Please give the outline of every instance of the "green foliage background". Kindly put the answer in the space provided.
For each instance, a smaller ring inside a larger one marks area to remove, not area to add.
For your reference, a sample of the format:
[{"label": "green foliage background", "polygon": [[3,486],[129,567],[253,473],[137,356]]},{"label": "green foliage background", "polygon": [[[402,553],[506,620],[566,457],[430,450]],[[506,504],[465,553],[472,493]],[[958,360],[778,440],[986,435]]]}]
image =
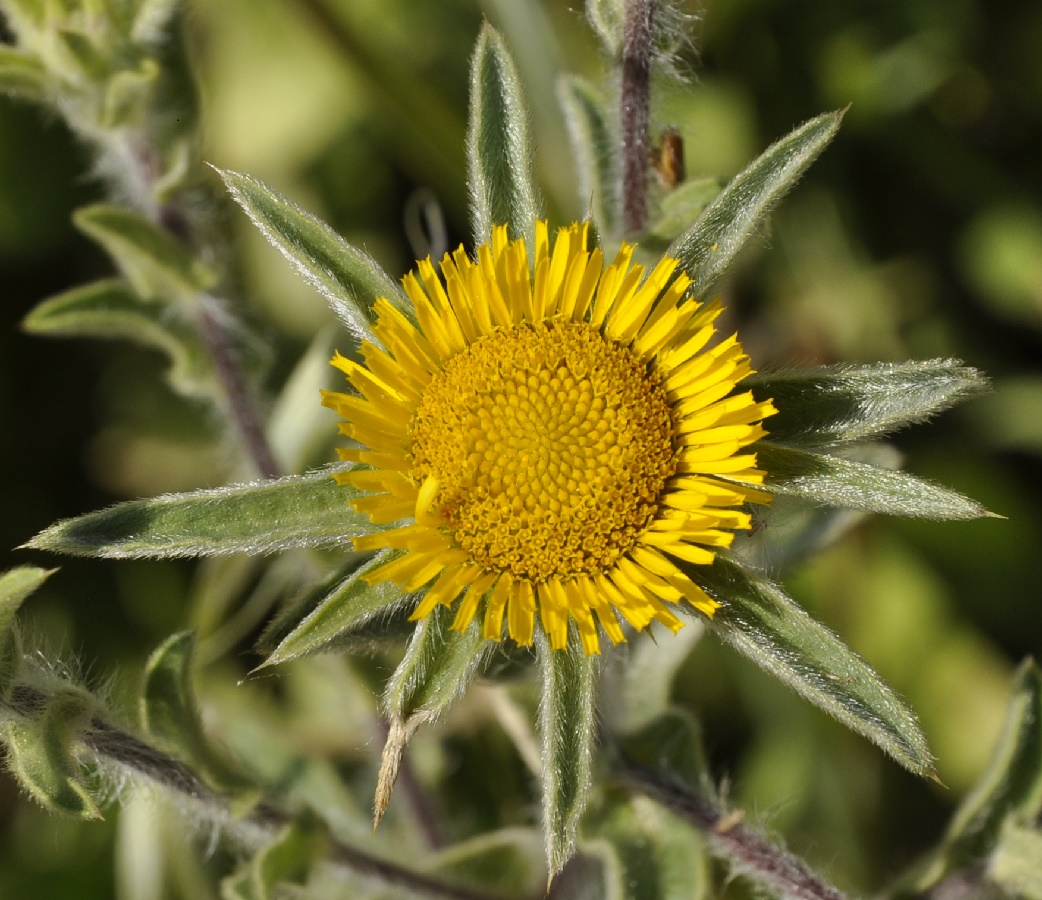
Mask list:
[{"label": "green foliage background", "polygon": [[[868,745],[709,639],[694,656],[679,693],[702,715],[713,772],[732,781],[732,799],[847,889],[875,889],[932,841],[983,767],[1002,723],[1013,668],[1026,654],[1042,655],[1036,567],[1042,527],[1038,488],[1042,443],[1042,166],[1042,7],[1027,2],[952,0],[814,3],[808,0],[709,0],[676,59],[681,81],[656,96],[655,124],[683,132],[689,175],[732,175],[773,140],[818,112],[851,104],[840,136],[774,216],[771,231],[729,282],[727,301],[755,365],[956,356],[992,375],[997,392],[897,438],[911,471],[949,484],[1007,517],[958,524],[873,519],[787,580],[795,598],[834,629],[908,699],[923,721],[945,787],[913,778]],[[483,15],[504,32],[518,61],[532,104],[541,180],[558,221],[576,218],[570,150],[554,96],[554,77],[564,69],[598,78],[604,63],[577,4],[555,0],[276,0],[190,0],[189,28],[203,96],[205,158],[220,166],[254,174],[327,221],[393,272],[406,272],[418,252],[406,237],[427,197],[441,204],[451,245],[468,238],[463,148],[469,55]],[[70,226],[71,209],[102,196],[86,172],[88,155],[35,108],[0,97],[0,459],[3,463],[0,548],[15,547],[52,522],[124,499],[227,481],[227,458],[212,450],[213,423],[164,386],[162,358],[121,345],[51,342],[19,333],[19,320],[42,298],[109,273],[108,258]],[[90,660],[88,679],[132,690],[147,654],[175,629],[200,626],[200,611],[185,604],[192,564],[61,560],[62,569],[23,610],[29,632],[71,665]],[[0,897],[112,897],[114,809],[103,824],[75,825],[38,810],[5,774],[0,777]],[[332,325],[328,307],[229,205],[226,223],[241,265],[241,307],[273,350],[271,385],[277,385],[318,330]],[[498,748],[487,738],[459,749],[457,777],[497,767]],[[216,663],[234,677],[253,666],[248,627]],[[0,568],[54,559],[1,548]],[[503,824],[492,797],[474,816]],[[315,449],[315,463],[330,459],[335,427],[330,414],[330,447]],[[345,768],[366,748],[343,747]],[[315,743],[339,739],[332,728]]]}]

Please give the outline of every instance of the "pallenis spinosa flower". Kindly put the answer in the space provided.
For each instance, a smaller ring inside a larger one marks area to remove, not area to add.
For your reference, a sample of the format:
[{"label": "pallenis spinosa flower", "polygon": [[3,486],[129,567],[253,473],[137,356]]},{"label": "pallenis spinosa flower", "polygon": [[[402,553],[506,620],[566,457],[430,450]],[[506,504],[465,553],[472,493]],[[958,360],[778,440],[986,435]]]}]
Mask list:
[{"label": "pallenis spinosa flower", "polygon": [[376,301],[374,334],[384,345],[362,344],[363,365],[337,354],[333,361],[358,393],[325,392],[324,403],[346,418],[340,430],[359,444],[339,454],[360,465],[335,477],[366,492],[352,502],[386,530],[354,539],[356,550],[392,548],[405,552],[365,575],[366,581],[393,580],[409,591],[427,588],[411,617],[420,620],[440,604],[457,608],[451,628],[464,631],[476,615],[483,619],[482,637],[499,640],[504,630],[520,645],[530,645],[538,620],[555,650],[565,649],[572,620],[587,653],[599,652],[598,624],[614,644],[625,639],[618,616],[640,631],[655,619],[674,632],[683,625],[669,607],[686,602],[710,617],[720,605],[676,566],[675,559],[706,565],[751,520],[744,506],[770,500],[750,446],[765,433],[761,421],[775,409],[734,388],[752,370],[736,336],[710,345],[720,304],[700,304],[687,296],[691,280],[666,257],[648,272],[632,261],[634,246],[625,243],[607,267],[601,249],[588,250],[586,223],[562,228],[551,242],[545,221],[535,229],[535,258],[531,268],[524,240],[508,241],[506,225],[498,227],[472,260],[461,248],[441,261],[441,279],[428,258],[403,283],[417,315],[415,325],[385,299]]}]

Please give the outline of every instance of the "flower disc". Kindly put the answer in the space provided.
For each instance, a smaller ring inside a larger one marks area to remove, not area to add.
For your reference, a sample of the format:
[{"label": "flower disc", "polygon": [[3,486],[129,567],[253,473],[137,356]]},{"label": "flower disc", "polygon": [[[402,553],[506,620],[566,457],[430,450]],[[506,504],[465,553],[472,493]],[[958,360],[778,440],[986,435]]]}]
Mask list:
[{"label": "flower disc", "polygon": [[530,644],[537,617],[555,649],[562,649],[573,621],[587,652],[599,652],[598,622],[613,643],[624,639],[618,615],[640,630],[656,619],[675,631],[682,625],[668,605],[685,601],[710,616],[718,606],[676,563],[711,563],[716,548],[729,546],[735,530],[750,527],[744,505],[768,500],[753,453],[741,452],[765,433],[760,422],[774,407],[733,389],[752,369],[734,336],[707,349],[720,308],[684,298],[691,281],[667,257],[647,273],[631,261],[634,247],[625,245],[607,268],[600,250],[586,251],[586,225],[561,229],[550,251],[547,227],[539,222],[532,268],[523,241],[509,242],[502,226],[471,260],[461,249],[441,261],[441,280],[428,259],[403,281],[416,313],[415,325],[384,299],[377,301],[374,333],[383,346],[362,344],[363,363],[333,358],[358,394],[325,392],[324,402],[345,417],[340,430],[360,446],[341,449],[341,457],[363,464],[336,477],[368,493],[353,503],[387,530],[353,540],[358,550],[394,548],[405,552],[367,574],[369,581],[392,580],[411,591],[428,587],[412,618],[426,617],[435,606],[459,604],[453,628],[465,630],[483,605],[483,635],[500,640],[505,615],[508,633],[517,643]]}]

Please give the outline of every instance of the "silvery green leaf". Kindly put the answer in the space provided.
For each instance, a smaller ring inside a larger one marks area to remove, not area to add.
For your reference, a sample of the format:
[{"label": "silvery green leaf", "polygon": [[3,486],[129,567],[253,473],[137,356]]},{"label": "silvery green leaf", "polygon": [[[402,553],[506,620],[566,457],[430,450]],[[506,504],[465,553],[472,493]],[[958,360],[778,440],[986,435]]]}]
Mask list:
[{"label": "silvery green leaf", "polygon": [[80,556],[119,558],[214,556],[240,553],[257,554],[296,549],[347,547],[351,537],[375,531],[367,516],[355,512],[349,503],[356,490],[333,483],[329,470],[319,470],[308,474],[127,502],[55,524],[23,546]]},{"label": "silvery green leaf", "polygon": [[587,0],[586,5],[587,16],[594,30],[602,41],[606,50],[610,55],[615,56],[621,52],[623,37],[623,28],[625,15],[624,0]]},{"label": "silvery green leaf", "polygon": [[690,226],[720,192],[721,186],[716,178],[702,178],[683,182],[663,196],[659,205],[658,216],[649,227],[646,234],[641,240],[640,246],[663,251],[682,233]]},{"label": "silvery green leaf", "polygon": [[1030,658],[1018,670],[1003,732],[986,771],[955,813],[945,839],[945,851],[949,871],[980,861],[996,841],[1004,821],[1008,819],[1027,824],[1036,820],[1042,810],[1042,672]]},{"label": "silvery green leaf", "polygon": [[439,719],[463,694],[496,643],[482,637],[481,623],[475,618],[463,633],[449,629],[455,614],[441,605],[417,623],[404,657],[387,683],[382,702],[383,712],[388,721],[389,731],[383,752],[374,805],[375,819],[378,823],[388,803],[406,745],[418,728]]},{"label": "silvery green leaf", "polygon": [[536,646],[541,686],[539,726],[543,755],[543,820],[547,862],[551,877],[558,874],[575,852],[578,824],[587,804],[591,785],[593,758],[596,739],[596,703],[598,667],[597,657],[586,655],[575,631],[570,632],[567,648],[554,651],[540,629],[536,629]]},{"label": "silvery green leaf", "polygon": [[963,400],[987,391],[990,383],[981,373],[952,359],[824,367],[800,372],[759,373],[743,382],[760,399],[773,399],[778,410],[766,423],[772,441],[804,447],[822,446],[876,437],[907,425],[923,421]]},{"label": "silvery green leaf", "polygon": [[652,641],[649,635],[639,635],[621,648],[623,658],[618,666],[608,667],[605,672],[605,689],[618,701],[603,710],[602,714],[616,731],[629,732],[643,728],[670,706],[674,679],[678,670],[689,657],[694,647],[704,634],[704,628],[696,623],[690,623],[678,632]]},{"label": "silvery green leaf", "polygon": [[402,589],[390,581],[380,581],[370,585],[363,579],[364,574],[389,561],[389,553],[382,553],[359,565],[355,563],[346,577],[338,577],[332,586],[324,584],[313,592],[317,597],[305,599],[301,606],[311,610],[278,644],[258,668],[274,665],[327,649],[329,644],[376,620],[384,619],[390,611],[403,602],[404,596]]},{"label": "silvery green leaf", "polygon": [[439,851],[429,867],[430,871],[452,883],[505,900],[527,900],[541,895],[546,883],[541,836],[535,829],[515,827],[485,833]]},{"label": "silvery green leaf", "polygon": [[23,566],[8,570],[0,574],[0,697],[6,698],[21,665],[22,650],[19,632],[15,619],[18,611],[25,599],[57,570],[48,570],[36,567]]},{"label": "silvery green leaf", "polygon": [[356,338],[373,340],[370,328],[373,303],[383,296],[408,315],[412,315],[411,305],[400,286],[367,254],[347,243],[327,225],[254,177],[228,170],[217,169],[232,195],[267,239],[329,303],[333,311],[344,325]]},{"label": "silvery green leaf", "polygon": [[616,897],[628,900],[698,900],[711,897],[712,868],[699,833],[681,819],[648,797],[634,796],[615,803],[598,820],[597,835],[611,844],[619,864]]},{"label": "silvery green leaf", "polygon": [[93,704],[93,699],[73,689],[60,689],[48,698],[41,712],[34,719],[8,715],[0,724],[0,737],[5,745],[10,769],[22,786],[46,809],[84,819],[100,819],[101,813],[82,780],[83,769],[73,749],[79,734],[89,721]]},{"label": "silvery green leaf", "polygon": [[193,297],[214,287],[217,281],[216,273],[169,233],[131,209],[107,204],[98,204],[76,210],[73,217],[75,225],[110,253],[139,296],[150,301],[158,297],[174,298],[186,296]]},{"label": "silvery green leaf", "polygon": [[567,125],[578,178],[578,200],[582,209],[589,210],[602,236],[614,233],[617,226],[617,200],[615,193],[616,174],[615,170],[616,144],[605,99],[595,87],[578,76],[564,75],[559,78],[557,92]]},{"label": "silvery green leaf", "polygon": [[286,895],[278,890],[280,884],[290,881],[297,881],[304,878],[321,847],[321,835],[313,829],[303,828],[295,824],[284,828],[275,839],[263,847],[236,873],[224,879],[221,886],[222,900],[278,900]]},{"label": "silvery green leaf", "polygon": [[527,111],[517,68],[500,34],[487,23],[480,33],[472,61],[470,107],[467,141],[467,157],[475,242],[479,244],[490,240],[493,226],[508,224],[511,239],[525,237],[531,255],[534,244],[534,224],[540,214],[540,205],[534,181]]},{"label": "silvery green leaf", "polygon": [[49,89],[49,80],[46,70],[40,60],[33,56],[7,46],[0,46],[0,92],[24,99],[39,101],[46,97]]},{"label": "silvery green leaf", "polygon": [[253,788],[251,784],[210,741],[203,728],[191,682],[195,640],[191,633],[184,632],[172,636],[153,652],[146,666],[140,704],[142,724],[147,733],[178,754],[186,756],[203,771],[214,786],[223,791],[244,791]]},{"label": "silvery green leaf", "polygon": [[23,326],[29,333],[52,336],[87,336],[101,338],[123,338],[163,351],[172,362],[168,377],[173,387],[183,394],[194,396],[206,395],[213,378],[208,356],[195,329],[189,327],[173,309],[161,302],[144,304],[127,282],[119,279],[108,279],[75,288],[44,301],[34,308],[23,321]]},{"label": "silvery green leaf", "polygon": [[987,510],[976,502],[950,489],[904,472],[829,455],[812,453],[761,441],[755,446],[758,465],[768,473],[764,487],[774,494],[799,498],[817,504],[887,514],[936,519],[970,519],[988,515]]},{"label": "silvery green leaf", "polygon": [[757,232],[766,217],[828,144],[838,130],[843,112],[831,112],[811,119],[771,146],[727,185],[686,232],[678,237],[668,249],[667,255],[679,260],[683,269],[694,281],[693,292],[696,299],[705,299],[728,270],[739,252]]},{"label": "silvery green leaf", "polygon": [[915,716],[902,701],[864,661],[774,585],[719,554],[712,566],[682,564],[688,575],[723,605],[710,621],[691,613],[753,662],[853,730],[866,737],[915,774],[928,775],[933,771],[932,759]]},{"label": "silvery green leaf", "polygon": [[1042,900],[1042,831],[1007,820],[1001,832],[996,846],[988,862],[987,877],[1001,889],[1005,897],[1023,900]]}]

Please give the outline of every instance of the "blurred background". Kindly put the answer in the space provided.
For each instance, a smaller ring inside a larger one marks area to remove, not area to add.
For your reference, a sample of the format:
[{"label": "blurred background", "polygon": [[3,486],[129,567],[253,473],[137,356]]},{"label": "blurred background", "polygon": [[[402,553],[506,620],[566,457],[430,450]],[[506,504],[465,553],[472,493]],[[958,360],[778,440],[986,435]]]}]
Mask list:
[{"label": "blurred background", "polygon": [[[726,291],[754,365],[955,357],[990,374],[996,392],[894,438],[912,472],[955,486],[1007,518],[955,524],[872,519],[784,581],[795,597],[867,659],[911,704],[922,719],[944,785],[919,781],[712,640],[702,643],[679,680],[678,697],[701,715],[714,776],[729,781],[732,800],[850,891],[876,889],[934,839],[985,763],[1002,722],[1012,670],[1026,654],[1042,655],[1042,621],[1035,568],[1042,543],[1042,369],[1042,5],[1021,0],[894,0],[826,3],[809,0],[709,0],[690,8],[689,35],[676,42],[675,75],[657,87],[653,124],[682,132],[689,177],[733,175],[773,140],[820,111],[850,106],[840,136],[776,213],[763,240],[743,258]],[[188,28],[203,99],[205,160],[254,174],[325,220],[396,274],[425,252],[420,225],[436,208],[451,244],[469,240],[463,151],[469,56],[483,16],[506,34],[529,92],[542,183],[552,218],[561,223],[582,216],[564,123],[556,107],[554,79],[567,70],[608,85],[611,69],[576,0],[188,0]],[[12,549],[51,522],[120,500],[221,482],[228,472],[207,417],[163,384],[164,359],[123,344],[46,341],[20,333],[19,321],[39,300],[109,272],[108,259],[69,224],[73,208],[101,197],[85,153],[54,118],[0,96],[0,512],[0,567],[60,561]],[[184,600],[191,564],[62,560],[61,571],[23,610],[34,638],[95,685],[131,695],[146,654],[189,620]],[[114,897],[114,808],[103,823],[79,825],[45,815],[0,774],[0,898]],[[238,307],[272,350],[269,385],[273,392],[318,331],[331,326],[329,310],[239,213],[229,208],[225,222],[238,266]],[[230,665],[245,672],[251,661],[234,649]]]}]

